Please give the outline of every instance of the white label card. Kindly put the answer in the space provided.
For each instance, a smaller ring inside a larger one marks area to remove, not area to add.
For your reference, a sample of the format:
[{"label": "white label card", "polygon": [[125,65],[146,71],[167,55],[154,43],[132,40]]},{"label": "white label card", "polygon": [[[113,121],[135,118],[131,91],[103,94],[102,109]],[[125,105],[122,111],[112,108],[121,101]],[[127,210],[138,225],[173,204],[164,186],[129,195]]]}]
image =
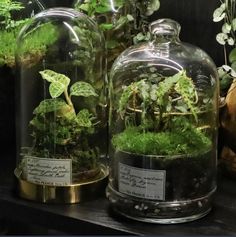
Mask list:
[{"label": "white label card", "polygon": [[72,163],[71,159],[58,159],[42,158],[27,156],[26,158],[25,156],[26,162],[27,181],[31,182],[44,185],[64,186],[69,185],[72,183]]},{"label": "white label card", "polygon": [[141,198],[153,200],[165,200],[165,189],[166,175],[166,171],[164,170],[158,170],[144,169],[133,167],[120,163],[119,164],[119,191],[122,193]]}]

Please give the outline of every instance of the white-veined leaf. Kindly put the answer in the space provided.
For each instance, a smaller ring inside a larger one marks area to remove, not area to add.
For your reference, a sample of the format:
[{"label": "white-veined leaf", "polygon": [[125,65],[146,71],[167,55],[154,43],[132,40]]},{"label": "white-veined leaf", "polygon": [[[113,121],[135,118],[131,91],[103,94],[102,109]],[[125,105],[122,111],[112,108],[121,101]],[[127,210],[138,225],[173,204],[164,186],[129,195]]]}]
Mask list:
[{"label": "white-veined leaf", "polygon": [[33,114],[37,114],[46,113],[57,111],[62,109],[68,106],[64,100],[58,98],[56,99],[48,99],[44,100],[34,109]]},{"label": "white-veined leaf", "polygon": [[224,2],[219,8],[215,9],[214,13],[213,14],[213,20],[214,22],[218,22],[222,20],[223,20],[226,15],[226,13],[224,12],[226,8],[226,4]]},{"label": "white-veined leaf", "polygon": [[71,86],[70,91],[70,96],[81,96],[85,97],[94,96],[98,96],[98,95],[95,91],[92,85],[86,82],[85,82],[80,81],[75,83]]},{"label": "white-veined leaf", "polygon": [[70,79],[66,76],[63,74],[57,73],[51,70],[43,70],[45,71],[40,71],[40,73],[43,79],[48,80],[46,81],[51,82],[51,84],[49,88],[49,91],[52,98],[56,98],[60,96],[67,88],[70,82]]},{"label": "white-veined leaf", "polygon": [[222,32],[226,34],[230,33],[231,29],[232,28],[230,24],[226,23],[224,23],[222,27]]},{"label": "white-veined leaf", "polygon": [[87,109],[84,109],[80,111],[77,115],[77,122],[79,126],[84,127],[90,127],[92,126],[91,115]]},{"label": "white-veined leaf", "polygon": [[228,38],[227,34],[222,33],[218,33],[220,34],[217,34],[216,39],[219,44],[224,45],[226,44],[226,41]]},{"label": "white-veined leaf", "polygon": [[236,18],[234,19],[233,19],[231,24],[232,26],[233,31],[236,31]]}]

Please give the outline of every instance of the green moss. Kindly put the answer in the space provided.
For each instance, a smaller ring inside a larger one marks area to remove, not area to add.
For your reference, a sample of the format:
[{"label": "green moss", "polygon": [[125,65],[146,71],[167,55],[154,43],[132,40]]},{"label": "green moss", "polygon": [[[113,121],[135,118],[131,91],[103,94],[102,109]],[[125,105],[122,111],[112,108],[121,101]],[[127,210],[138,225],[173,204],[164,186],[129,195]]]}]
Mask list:
[{"label": "green moss", "polygon": [[[15,20],[12,14],[25,8],[20,1],[4,0],[0,4],[0,37],[1,41],[0,54],[0,66],[6,65],[10,67],[15,67],[15,54],[17,49],[16,39],[20,31],[25,24],[29,24],[31,21],[31,19],[27,18],[19,20]],[[20,53],[21,53],[23,57],[22,62],[24,62],[28,65],[32,64],[32,60],[33,61],[37,62],[45,53],[48,45],[52,45],[56,40],[58,36],[58,32],[55,26],[51,24],[47,23],[40,26],[40,28],[35,31],[29,32],[26,39],[24,39],[22,48]]]},{"label": "green moss", "polygon": [[179,126],[181,122],[180,119],[176,119],[173,124],[172,129],[168,131],[156,133],[151,131],[149,132],[143,132],[142,127],[130,127],[126,128],[123,132],[114,136],[112,140],[112,143],[115,148],[119,150],[138,154],[151,155],[175,155],[192,154],[201,153],[201,151],[209,150],[211,146],[211,142],[209,138],[204,135],[202,131],[193,127],[189,123],[182,130],[183,126]]}]

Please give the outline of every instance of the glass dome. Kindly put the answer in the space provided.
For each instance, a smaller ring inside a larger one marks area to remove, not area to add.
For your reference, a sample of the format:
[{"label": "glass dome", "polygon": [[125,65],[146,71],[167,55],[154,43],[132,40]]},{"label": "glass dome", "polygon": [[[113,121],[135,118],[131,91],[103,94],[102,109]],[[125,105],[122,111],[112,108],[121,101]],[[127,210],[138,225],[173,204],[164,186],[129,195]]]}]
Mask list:
[{"label": "glass dome", "polygon": [[122,1],[118,0],[108,0],[98,1],[94,4],[94,0],[75,0],[74,4],[74,8],[79,11],[83,12],[94,19],[98,23],[99,27],[104,33],[105,38],[106,42],[107,54],[108,70],[110,69],[114,61],[118,55],[132,44],[132,39],[131,35],[134,29],[135,15],[135,3],[131,0]]},{"label": "glass dome", "polygon": [[114,209],[118,212],[128,217],[143,221],[161,223],[174,223],[190,221],[206,215],[211,209],[212,196],[216,189],[217,128],[218,108],[218,80],[216,67],[207,54],[197,47],[180,41],[179,36],[180,27],[178,23],[170,19],[161,19],[150,24],[149,28],[152,36],[152,41],[133,46],[123,52],[114,63],[111,72],[111,81],[110,88],[111,100],[109,124],[111,143],[110,153],[111,161],[109,185],[107,189],[107,195]]},{"label": "glass dome", "polygon": [[19,78],[17,86],[17,145],[18,165],[17,172],[20,178],[31,183],[55,186],[65,186],[96,181],[103,175],[104,167],[101,162],[107,157],[107,125],[106,72],[104,54],[105,46],[104,39],[95,22],[85,15],[69,8],[52,8],[37,14],[30,23],[21,32],[18,38],[16,59],[17,63],[17,73]]}]

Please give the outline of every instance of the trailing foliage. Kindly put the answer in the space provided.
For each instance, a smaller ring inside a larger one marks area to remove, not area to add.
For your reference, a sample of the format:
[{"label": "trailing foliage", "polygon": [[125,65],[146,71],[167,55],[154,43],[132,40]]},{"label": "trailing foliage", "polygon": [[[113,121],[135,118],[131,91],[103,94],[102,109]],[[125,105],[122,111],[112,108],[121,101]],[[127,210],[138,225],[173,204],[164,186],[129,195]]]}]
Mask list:
[{"label": "trailing foliage", "polygon": [[218,68],[220,80],[221,95],[225,96],[225,94],[229,88],[233,80],[236,76],[236,0],[222,0],[220,6],[214,11],[213,16],[213,22],[222,22],[222,28],[221,32],[216,35],[216,39],[219,44],[223,46],[225,59],[225,64]]},{"label": "trailing foliage", "polygon": [[191,78],[187,77],[185,70],[180,72],[170,77],[164,78],[163,77],[159,83],[160,78],[150,80],[148,77],[139,81],[131,83],[129,86],[124,86],[119,102],[119,107],[118,111],[123,119],[124,115],[128,106],[134,109],[142,109],[142,113],[146,114],[149,113],[158,114],[160,123],[162,119],[164,114],[170,112],[180,112],[191,113],[197,121],[197,110],[198,108],[196,104],[197,100],[197,93],[194,85]]},{"label": "trailing foliage", "polygon": [[[55,72],[51,70],[45,70],[40,72],[43,79],[50,83],[49,86],[49,93],[52,98],[41,101],[39,105],[34,109],[33,113],[34,117],[30,122],[30,126],[32,130],[32,136],[34,139],[34,146],[31,152],[35,155],[44,157],[55,158],[70,158],[79,170],[90,169],[95,168],[96,161],[98,152],[98,148],[90,148],[86,137],[94,133],[96,123],[97,125],[96,117],[87,109],[82,109],[76,113],[71,97],[73,96],[78,97],[96,97],[98,96],[91,84],[85,82],[79,81],[73,84],[69,87],[71,80],[67,76]],[[79,168],[79,165],[83,164],[85,165]],[[65,99],[60,98],[63,94]],[[86,156],[88,159],[84,160]]]}]

